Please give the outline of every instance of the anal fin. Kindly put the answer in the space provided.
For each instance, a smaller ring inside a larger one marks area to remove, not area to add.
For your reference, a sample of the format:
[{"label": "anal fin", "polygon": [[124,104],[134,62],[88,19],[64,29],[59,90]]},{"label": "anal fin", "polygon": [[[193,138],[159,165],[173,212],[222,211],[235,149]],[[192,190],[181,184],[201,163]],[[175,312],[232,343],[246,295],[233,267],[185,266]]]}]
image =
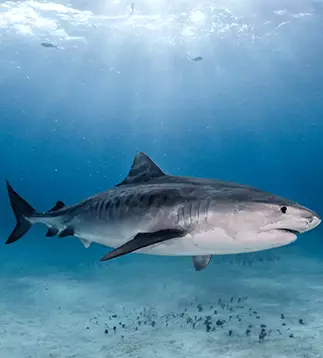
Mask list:
[{"label": "anal fin", "polygon": [[138,233],[133,239],[129,241],[102,257],[100,261],[106,261],[135,251],[148,246],[168,240],[185,236],[186,232],[180,229],[167,229],[149,233]]},{"label": "anal fin", "polygon": [[58,234],[59,230],[58,229],[53,227],[49,227],[47,232],[45,236],[48,237],[52,237]]},{"label": "anal fin", "polygon": [[196,271],[200,271],[207,267],[210,262],[212,258],[212,255],[200,255],[198,256],[193,256],[192,261],[193,259],[193,265]]}]

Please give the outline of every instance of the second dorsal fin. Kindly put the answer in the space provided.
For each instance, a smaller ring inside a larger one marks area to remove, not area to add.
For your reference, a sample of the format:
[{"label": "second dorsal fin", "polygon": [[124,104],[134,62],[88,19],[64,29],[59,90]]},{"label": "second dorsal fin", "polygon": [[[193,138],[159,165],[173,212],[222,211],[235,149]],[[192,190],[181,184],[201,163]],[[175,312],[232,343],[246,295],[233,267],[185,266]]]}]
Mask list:
[{"label": "second dorsal fin", "polygon": [[52,212],[57,211],[65,207],[66,205],[61,201],[57,201],[56,204],[47,212]]},{"label": "second dorsal fin", "polygon": [[143,152],[139,152],[135,157],[130,171],[127,177],[121,183],[117,184],[117,186],[130,184],[141,183],[148,181],[154,178],[160,177],[165,175],[159,167]]}]

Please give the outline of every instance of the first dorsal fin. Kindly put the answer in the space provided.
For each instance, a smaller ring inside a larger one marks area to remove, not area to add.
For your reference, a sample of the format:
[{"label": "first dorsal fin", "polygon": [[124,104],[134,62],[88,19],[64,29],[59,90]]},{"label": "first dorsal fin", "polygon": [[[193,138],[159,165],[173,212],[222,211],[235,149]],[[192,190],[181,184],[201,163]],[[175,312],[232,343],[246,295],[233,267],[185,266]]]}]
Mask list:
[{"label": "first dorsal fin", "polygon": [[65,207],[66,205],[61,201],[57,201],[55,205],[48,211],[51,212],[57,211]]},{"label": "first dorsal fin", "polygon": [[140,183],[148,181],[153,178],[157,178],[166,175],[162,171],[144,152],[138,152],[135,157],[130,171],[126,179],[121,182],[116,186],[131,184]]}]

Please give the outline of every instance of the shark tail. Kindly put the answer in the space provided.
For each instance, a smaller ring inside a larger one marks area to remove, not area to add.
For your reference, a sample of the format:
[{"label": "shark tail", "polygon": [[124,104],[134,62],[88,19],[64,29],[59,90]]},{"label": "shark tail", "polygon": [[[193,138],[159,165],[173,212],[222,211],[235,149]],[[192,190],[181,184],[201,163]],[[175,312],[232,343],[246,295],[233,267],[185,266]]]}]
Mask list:
[{"label": "shark tail", "polygon": [[17,220],[16,225],[10,236],[6,242],[6,244],[10,244],[18,240],[22,237],[28,232],[32,225],[32,223],[28,219],[37,211],[21,197],[16,193],[7,180],[6,179],[7,188],[10,201],[12,208]]}]

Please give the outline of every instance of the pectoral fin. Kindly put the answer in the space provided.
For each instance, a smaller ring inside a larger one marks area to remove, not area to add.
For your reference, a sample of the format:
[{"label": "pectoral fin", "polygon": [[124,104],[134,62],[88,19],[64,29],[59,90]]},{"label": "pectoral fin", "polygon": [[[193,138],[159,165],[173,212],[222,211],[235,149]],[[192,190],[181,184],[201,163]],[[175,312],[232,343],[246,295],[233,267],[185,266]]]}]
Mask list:
[{"label": "pectoral fin", "polygon": [[185,236],[186,232],[180,229],[167,229],[149,233],[139,233],[131,240],[112,251],[102,257],[100,261],[105,261],[127,254],[148,246],[168,240]]},{"label": "pectoral fin", "polygon": [[193,256],[192,261],[193,259],[193,265],[196,271],[200,271],[207,267],[210,262],[212,258],[212,255],[201,255],[199,256]]}]

